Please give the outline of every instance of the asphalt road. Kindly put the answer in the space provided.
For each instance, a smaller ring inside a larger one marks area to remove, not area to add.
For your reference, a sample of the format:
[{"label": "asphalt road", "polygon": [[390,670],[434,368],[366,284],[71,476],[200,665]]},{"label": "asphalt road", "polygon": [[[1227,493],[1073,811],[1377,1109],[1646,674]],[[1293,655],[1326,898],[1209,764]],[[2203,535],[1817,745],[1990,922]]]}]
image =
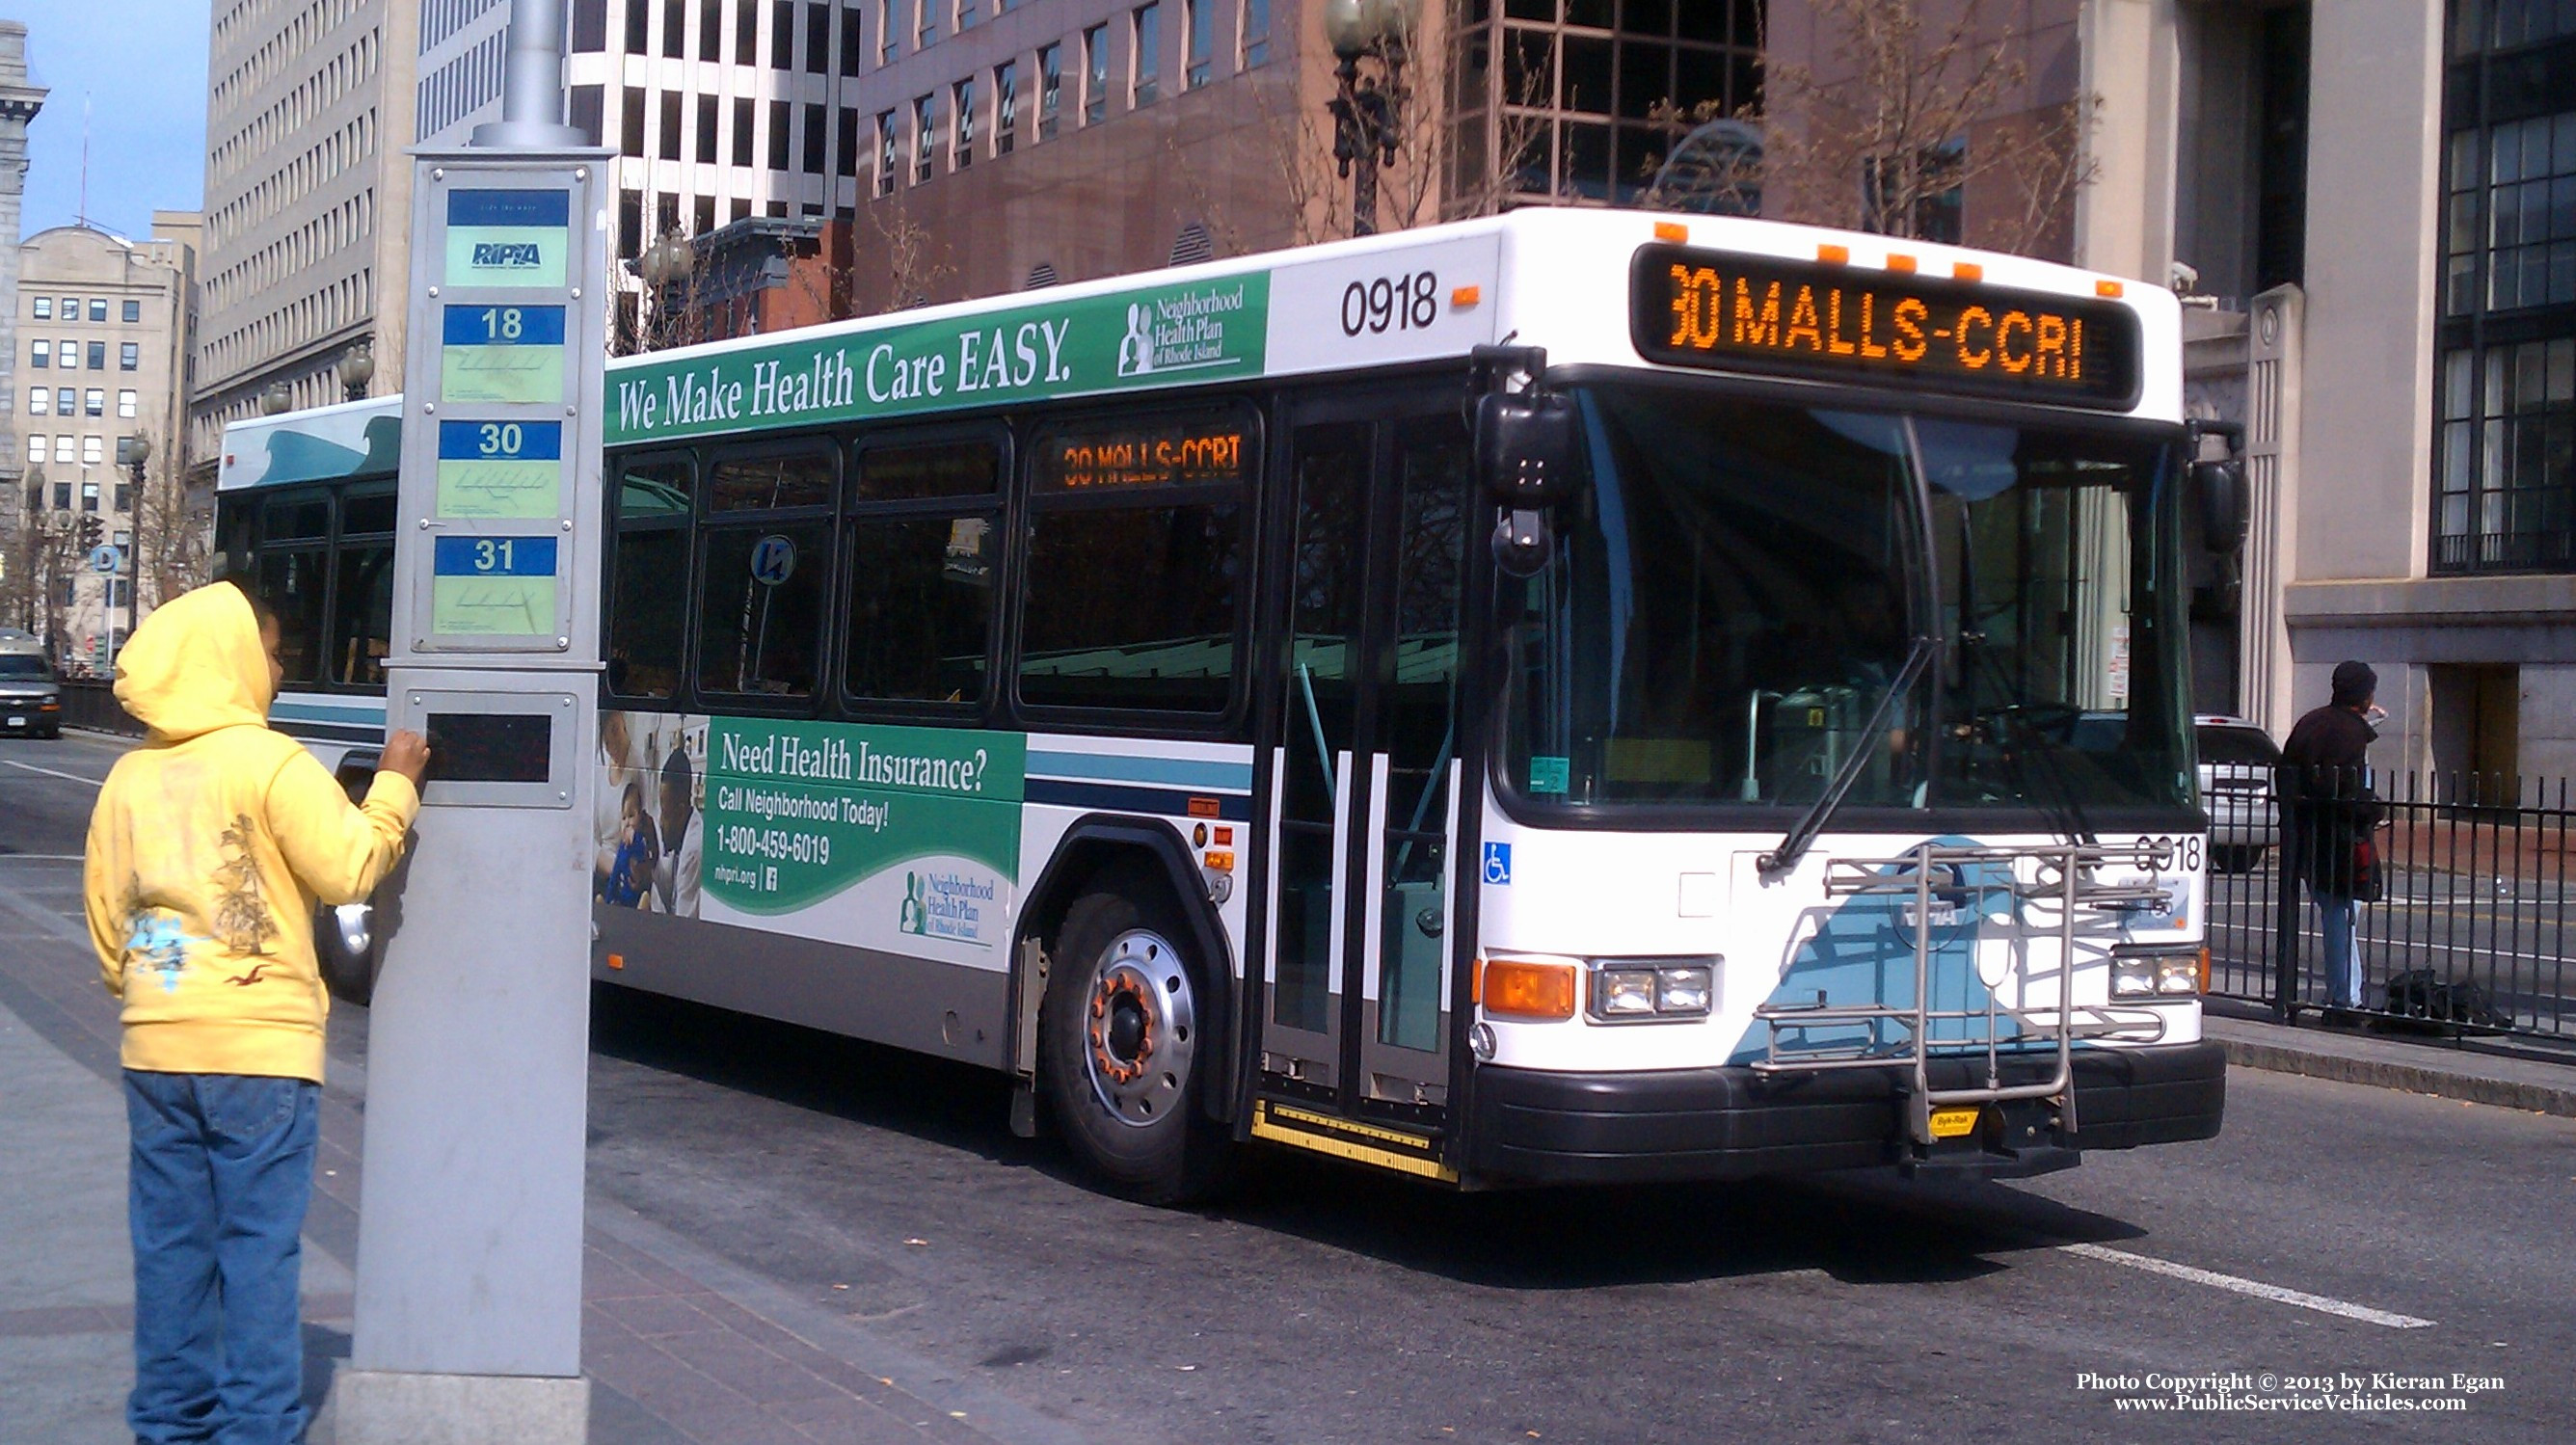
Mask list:
[{"label": "asphalt road", "polygon": [[[1239,1198],[1196,1213],[1140,1209],[1082,1188],[1055,1143],[1012,1138],[998,1080],[888,1051],[606,989],[596,999],[590,1170],[592,1192],[1092,1438],[1122,1442],[1885,1440],[2047,1442],[2075,1439],[2561,1441],[2576,1418],[2576,1252],[2564,1247],[2576,1185],[2576,1122],[2287,1076],[2237,1071],[2219,1140],[2091,1161],[2046,1180],[1933,1189],[1870,1176],[1718,1187],[1453,1195],[1294,1157],[1264,1157]],[[0,746],[0,888],[36,905],[74,910],[80,824],[113,746],[73,739]],[[2174,1399],[2151,1376],[2243,1374],[2242,1399],[2299,1403],[2348,1394],[2464,1408],[2370,1413],[2123,1410],[2121,1398]],[[334,1054],[363,1061],[364,1011],[335,1014]],[[2497,1384],[2455,1392],[2453,1373]]]}]

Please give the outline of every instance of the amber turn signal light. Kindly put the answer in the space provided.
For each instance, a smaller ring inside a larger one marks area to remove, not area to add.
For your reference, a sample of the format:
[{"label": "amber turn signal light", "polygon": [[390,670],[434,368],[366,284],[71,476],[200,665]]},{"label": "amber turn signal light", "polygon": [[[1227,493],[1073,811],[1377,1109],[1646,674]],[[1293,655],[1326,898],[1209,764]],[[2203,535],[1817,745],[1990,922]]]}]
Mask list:
[{"label": "amber turn signal light", "polygon": [[1487,1014],[1546,1020],[1572,1019],[1577,1000],[1576,971],[1571,964],[1500,959],[1485,962],[1479,993]]}]

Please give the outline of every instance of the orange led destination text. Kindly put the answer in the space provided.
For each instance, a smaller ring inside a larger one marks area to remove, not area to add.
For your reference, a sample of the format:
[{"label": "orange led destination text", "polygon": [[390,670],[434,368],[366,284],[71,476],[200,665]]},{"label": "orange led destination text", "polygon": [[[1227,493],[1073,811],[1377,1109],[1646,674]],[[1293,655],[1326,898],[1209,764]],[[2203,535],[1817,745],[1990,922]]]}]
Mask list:
[{"label": "orange led destination text", "polygon": [[1921,295],[1860,285],[1724,278],[1716,267],[1675,262],[1670,267],[1672,328],[1669,346],[1703,352],[1851,359],[1974,374],[1991,374],[2078,383],[2085,380],[2084,321],[2077,317],[2025,307],[1964,304],[1938,311]]},{"label": "orange led destination text", "polygon": [[1069,490],[1120,488],[1232,481],[1242,476],[1245,437],[1240,430],[1066,437],[1056,448],[1053,467],[1055,483]]}]

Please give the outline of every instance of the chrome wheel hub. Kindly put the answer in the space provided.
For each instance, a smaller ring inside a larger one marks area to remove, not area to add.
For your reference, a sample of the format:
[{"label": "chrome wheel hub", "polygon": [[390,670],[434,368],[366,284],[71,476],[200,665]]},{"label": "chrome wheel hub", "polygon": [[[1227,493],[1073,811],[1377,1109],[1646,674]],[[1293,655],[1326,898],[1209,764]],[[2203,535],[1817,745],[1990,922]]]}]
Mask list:
[{"label": "chrome wheel hub", "polygon": [[1096,1096],[1112,1117],[1141,1128],[1185,1107],[1181,1093],[1188,1078],[1196,1040],[1194,998],[1177,950],[1162,936],[1147,930],[1132,930],[1114,939],[1096,963],[1085,1006],[1085,1070]]}]

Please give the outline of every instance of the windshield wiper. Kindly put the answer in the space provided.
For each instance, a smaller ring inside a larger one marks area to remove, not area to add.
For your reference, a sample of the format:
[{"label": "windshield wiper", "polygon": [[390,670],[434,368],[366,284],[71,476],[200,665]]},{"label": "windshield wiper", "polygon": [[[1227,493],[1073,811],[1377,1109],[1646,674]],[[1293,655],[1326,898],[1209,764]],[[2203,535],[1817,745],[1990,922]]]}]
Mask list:
[{"label": "windshield wiper", "polygon": [[1890,717],[1899,702],[1910,696],[1916,681],[1940,649],[1935,638],[1916,637],[1904,663],[1860,731],[1865,743],[1848,752],[1825,790],[1775,848],[1759,856],[1756,868],[1766,875],[1793,869],[1848,793],[1881,744]]}]

